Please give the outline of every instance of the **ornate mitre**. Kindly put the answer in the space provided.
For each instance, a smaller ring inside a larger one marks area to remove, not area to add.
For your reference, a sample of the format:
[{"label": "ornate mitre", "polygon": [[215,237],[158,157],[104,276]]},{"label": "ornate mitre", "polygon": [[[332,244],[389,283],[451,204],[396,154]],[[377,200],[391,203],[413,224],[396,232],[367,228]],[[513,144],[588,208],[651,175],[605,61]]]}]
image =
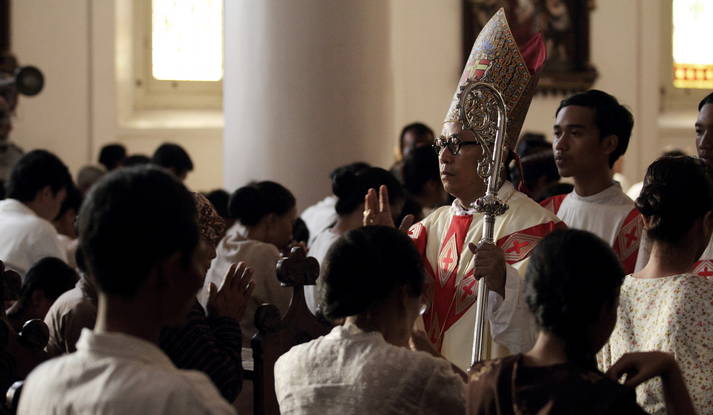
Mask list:
[{"label": "ornate mitre", "polygon": [[487,99],[473,103],[461,98],[461,90],[469,82],[481,82],[491,84],[503,96],[507,110],[507,129],[504,146],[510,150],[514,149],[538,80],[538,73],[545,60],[546,50],[542,35],[538,33],[522,45],[518,45],[511,32],[502,7],[489,21],[481,31],[474,44],[459,82],[459,86],[453,98],[444,123],[442,134],[447,137],[460,129],[467,129],[472,131],[488,153],[492,147],[495,140],[497,110],[495,105],[490,105]]}]

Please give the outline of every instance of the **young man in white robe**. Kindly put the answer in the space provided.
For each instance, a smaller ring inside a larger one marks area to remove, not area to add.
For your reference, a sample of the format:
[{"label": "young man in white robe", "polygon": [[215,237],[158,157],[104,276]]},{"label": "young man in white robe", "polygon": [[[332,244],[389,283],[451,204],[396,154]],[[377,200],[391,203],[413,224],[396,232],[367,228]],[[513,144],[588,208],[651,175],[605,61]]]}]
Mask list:
[{"label": "young man in white robe", "polygon": [[571,228],[590,231],[609,243],[615,252],[627,274],[632,273],[636,265],[643,225],[643,221],[633,202],[624,192],[619,183],[613,179],[612,165],[626,152],[633,126],[633,118],[630,112],[612,96],[599,90],[591,90],[563,99],[555,115],[553,147],[557,169],[561,177],[571,177],[574,181],[574,190],[568,194],[554,196],[543,201],[542,205],[551,210]]},{"label": "young man in white robe", "polygon": [[[463,369],[470,368],[476,309],[477,285],[483,278],[489,290],[486,314],[488,324],[485,358],[526,351],[534,344],[537,329],[524,301],[522,276],[525,270],[529,253],[546,234],[562,225],[557,217],[518,191],[506,180],[498,190],[498,198],[510,207],[504,214],[496,218],[494,230],[495,244],[478,244],[483,235],[483,214],[475,211],[471,204],[486,193],[486,181],[478,172],[479,164],[484,165],[492,155],[495,132],[493,123],[480,131],[471,123],[473,118],[485,115],[492,121],[497,119],[495,106],[490,103],[486,107],[460,111],[461,100],[457,92],[448,111],[441,136],[436,139],[441,177],[445,190],[456,198],[452,206],[441,207],[411,227],[409,233],[422,257],[427,277],[425,298],[429,306],[422,319],[428,337],[444,357]],[[504,154],[509,154],[514,147],[537,81],[537,73],[545,59],[544,42],[539,34],[520,46],[511,34],[502,8],[491,19],[478,36],[458,87],[475,82],[483,82],[494,86],[505,99],[508,120]],[[364,221],[366,225],[390,223],[386,191],[382,187],[379,198],[373,189],[367,196]]]},{"label": "young man in white robe", "polygon": [[[696,140],[696,146],[699,158],[704,161],[707,165],[713,169],[713,93],[711,93],[702,99],[698,106],[698,116],[695,124]],[[713,240],[712,238],[699,260],[694,264],[693,273],[706,278],[713,279]]]}]

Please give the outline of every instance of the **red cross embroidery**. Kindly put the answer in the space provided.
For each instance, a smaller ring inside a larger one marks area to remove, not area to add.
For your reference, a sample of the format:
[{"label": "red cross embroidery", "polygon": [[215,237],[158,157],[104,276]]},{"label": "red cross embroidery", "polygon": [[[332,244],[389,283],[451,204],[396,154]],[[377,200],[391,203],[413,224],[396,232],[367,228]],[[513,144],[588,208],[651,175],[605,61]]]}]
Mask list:
[{"label": "red cross embroidery", "polygon": [[452,248],[449,248],[446,255],[442,260],[442,262],[444,269],[447,269],[454,260],[451,254],[452,254]]},{"label": "red cross embroidery", "polygon": [[467,285],[463,285],[463,291],[465,292],[466,296],[472,296],[473,294],[473,288],[476,283],[476,280],[471,280]]},{"label": "red cross embroidery", "polygon": [[636,234],[637,228],[633,227],[629,233],[625,234],[626,242],[626,248],[628,248],[631,246],[633,242],[637,240],[637,236]]},{"label": "red cross embroidery", "polygon": [[521,242],[517,241],[513,241],[513,246],[505,251],[505,253],[517,252],[515,254],[519,255],[522,248],[524,248],[530,244],[530,242],[526,241]]},{"label": "red cross embroidery", "polygon": [[699,276],[706,277],[713,276],[713,270],[711,270],[708,266],[704,266],[704,268],[699,272],[698,273]]}]

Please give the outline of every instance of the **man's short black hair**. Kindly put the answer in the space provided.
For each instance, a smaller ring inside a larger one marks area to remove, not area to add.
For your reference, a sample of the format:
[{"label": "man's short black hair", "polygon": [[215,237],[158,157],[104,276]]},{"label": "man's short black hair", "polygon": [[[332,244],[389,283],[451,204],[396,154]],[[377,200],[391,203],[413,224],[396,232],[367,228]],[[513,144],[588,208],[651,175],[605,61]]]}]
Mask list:
[{"label": "man's short black hair", "polygon": [[7,186],[7,197],[23,202],[31,202],[44,187],[49,186],[53,194],[57,194],[60,190],[67,188],[72,182],[71,176],[67,167],[57,156],[45,150],[33,150],[22,157],[15,166],[12,171]]},{"label": "man's short black hair", "polygon": [[420,137],[428,135],[434,138],[434,133],[432,129],[426,125],[422,123],[418,122],[414,122],[405,126],[401,131],[399,142],[399,150],[403,153],[404,139],[407,132],[412,131],[415,135]]},{"label": "man's short black hair", "polygon": [[226,190],[222,189],[216,189],[205,195],[211,203],[216,212],[224,219],[229,219],[230,217],[229,209],[228,209],[230,198],[230,194]]},{"label": "man's short black hair", "polygon": [[435,181],[440,183],[440,174],[438,156],[430,146],[425,146],[414,149],[404,160],[402,171],[402,175],[405,189],[412,195],[420,195],[423,191],[424,185],[429,181]]},{"label": "man's short black hair", "polygon": [[90,191],[83,204],[78,217],[80,246],[84,257],[84,264],[95,280],[99,289],[108,295],[130,298],[135,296],[154,266],[176,252],[183,253],[187,265],[198,242],[197,213],[193,197],[180,181],[162,169],[151,166],[138,166],[116,170],[103,177]]},{"label": "man's short black hair", "polygon": [[82,194],[79,190],[74,184],[70,184],[67,188],[66,196],[62,204],[59,212],[55,220],[61,218],[68,210],[74,210],[77,214],[80,209],[82,201]]},{"label": "man's short black hair", "polygon": [[559,113],[562,108],[569,106],[580,106],[592,109],[594,113],[595,123],[600,133],[600,140],[610,135],[614,135],[618,137],[618,141],[616,149],[610,154],[609,161],[610,169],[614,164],[626,151],[629,142],[634,123],[633,117],[630,111],[618,102],[616,98],[611,95],[599,90],[589,90],[574,95],[562,100],[556,112],[555,117]]},{"label": "man's short black hair", "polygon": [[79,278],[76,271],[59,258],[51,257],[45,257],[36,262],[25,274],[19,301],[29,304],[32,294],[36,291],[41,291],[50,302],[53,302],[63,293],[73,288]]},{"label": "man's short black hair", "polygon": [[709,94],[701,100],[698,106],[698,111],[700,111],[704,105],[709,104],[713,104],[713,92]]},{"label": "man's short black hair", "polygon": [[129,167],[142,165],[151,163],[151,158],[145,155],[141,154],[134,154],[129,156],[125,159],[123,163],[123,167]]},{"label": "man's short black hair", "polygon": [[186,151],[180,145],[172,143],[162,143],[154,153],[152,159],[153,163],[164,168],[173,170],[180,175],[192,171],[194,167],[192,160]]},{"label": "man's short black hair", "polygon": [[123,145],[114,143],[116,144],[108,144],[102,147],[100,151],[99,159],[99,163],[103,165],[108,171],[110,171],[118,167],[121,163],[127,156],[127,150]]}]

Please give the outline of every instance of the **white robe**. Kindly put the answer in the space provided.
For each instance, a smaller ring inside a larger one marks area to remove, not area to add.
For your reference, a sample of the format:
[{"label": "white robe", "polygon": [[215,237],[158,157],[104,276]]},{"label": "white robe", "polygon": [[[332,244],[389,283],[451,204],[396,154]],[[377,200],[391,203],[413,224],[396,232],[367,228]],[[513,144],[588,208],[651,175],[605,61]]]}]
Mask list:
[{"label": "white robe", "polygon": [[[476,309],[477,283],[474,277],[473,254],[467,247],[469,242],[478,243],[482,238],[484,215],[462,208],[456,200],[452,206],[439,208],[422,221],[412,226],[409,233],[424,260],[427,277],[426,295],[432,303],[424,316],[424,325],[431,341],[449,361],[466,370],[470,367]],[[499,347],[488,342],[489,358],[511,353],[525,352],[533,346],[537,331],[533,318],[524,301],[523,278],[527,263],[527,257],[542,237],[553,230],[563,226],[556,216],[513,188],[509,182],[505,182],[498,193],[499,199],[510,205],[506,213],[496,219],[494,233],[495,242],[504,252],[508,265],[504,299],[494,292],[489,292],[488,307],[486,311],[492,338]]]},{"label": "white robe", "polygon": [[637,259],[643,227],[643,221],[633,202],[622,190],[620,185],[615,182],[611,186],[596,194],[589,196],[580,196],[574,191],[566,195],[555,196],[542,202],[543,206],[551,210],[566,224],[568,228],[590,231],[610,244],[628,274],[634,271]]}]

